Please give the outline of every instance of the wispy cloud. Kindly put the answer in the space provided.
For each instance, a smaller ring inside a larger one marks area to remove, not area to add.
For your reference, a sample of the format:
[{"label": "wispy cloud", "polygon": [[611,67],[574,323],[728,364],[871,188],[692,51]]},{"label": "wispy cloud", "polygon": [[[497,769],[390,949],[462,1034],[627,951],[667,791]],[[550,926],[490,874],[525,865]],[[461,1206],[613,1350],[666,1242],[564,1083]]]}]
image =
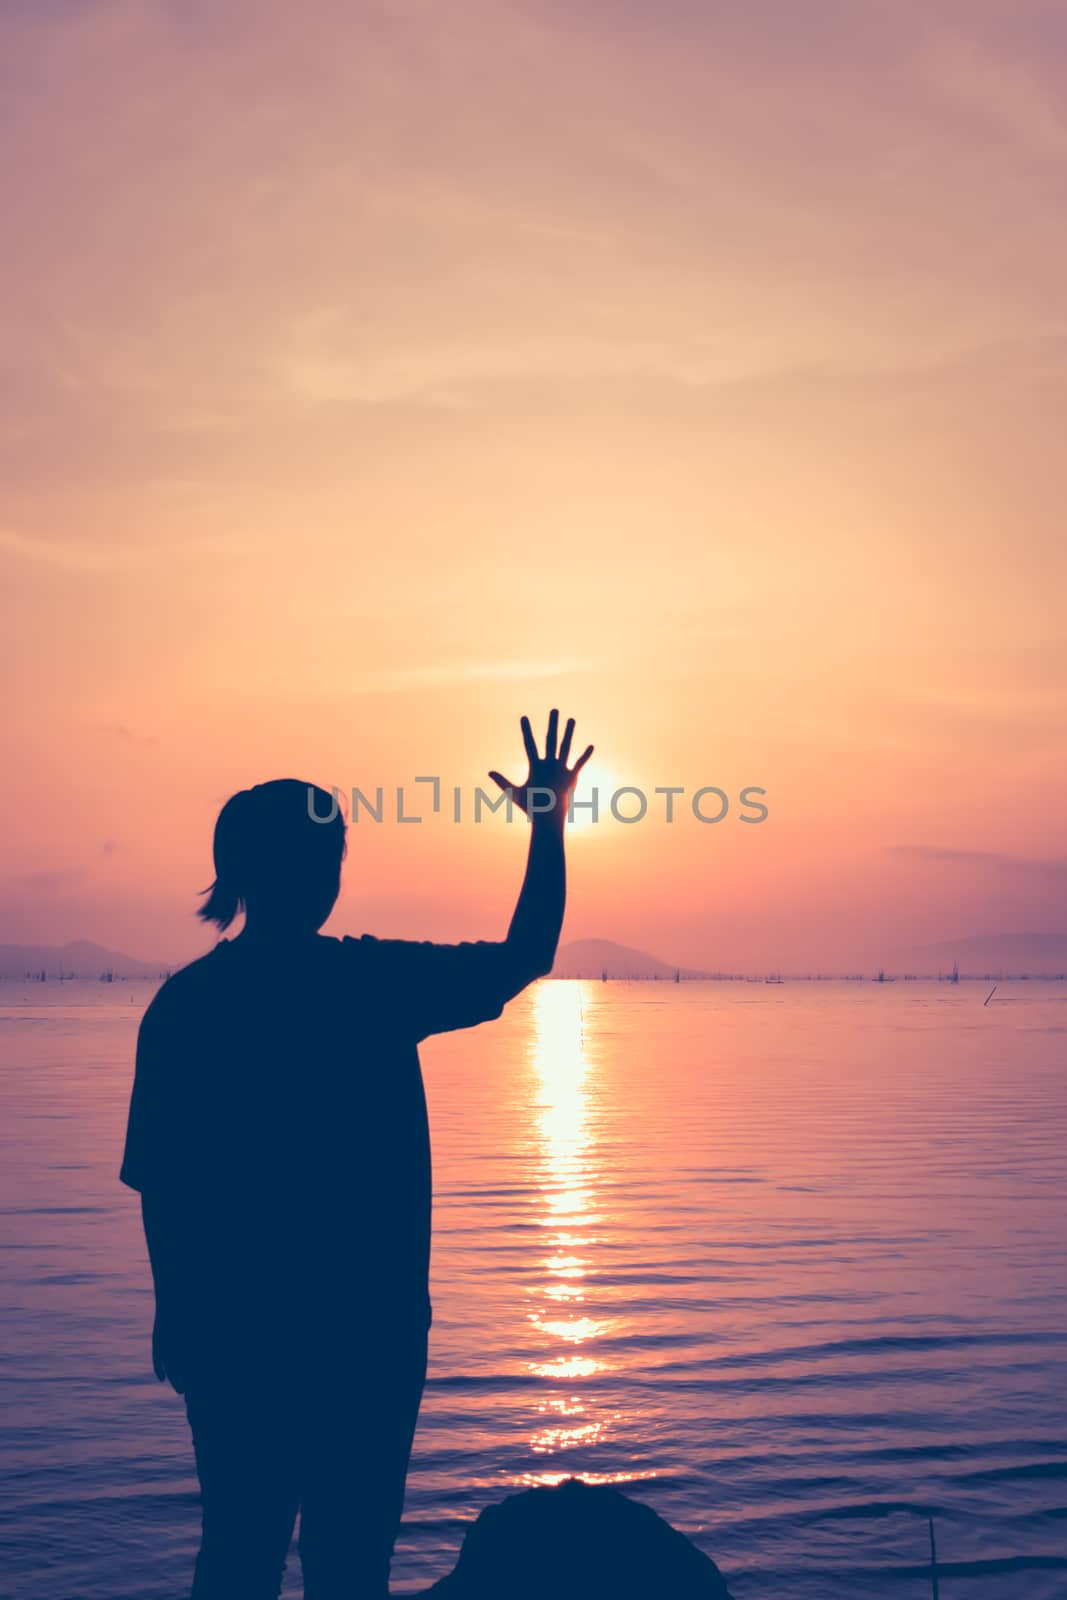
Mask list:
[{"label": "wispy cloud", "polygon": [[1035,874],[1043,876],[1067,874],[1067,858],[1049,858],[1041,859],[1015,856],[1011,854],[931,846],[890,846],[887,853],[896,856],[936,864],[1010,873]]},{"label": "wispy cloud", "polygon": [[592,668],[593,662],[576,658],[558,658],[544,661],[471,661],[447,662],[408,668],[401,668],[370,675],[360,686],[364,693],[477,682],[520,682],[572,675]]},{"label": "wispy cloud", "polygon": [[85,870],[78,868],[67,868],[32,871],[9,876],[5,881],[8,887],[19,889],[26,889],[44,894],[59,893],[75,888],[85,880]]},{"label": "wispy cloud", "polygon": [[100,729],[102,733],[119,739],[124,742],[143,745],[155,744],[157,741],[154,735],[140,732],[129,727],[125,724],[114,723],[112,724],[103,724]]},{"label": "wispy cloud", "polygon": [[1048,63],[1039,56],[1027,61],[1018,50],[1019,38],[1001,36],[994,42],[980,42],[971,28],[965,32],[937,34],[920,59],[920,73],[949,97],[971,108],[1001,134],[1017,139],[1035,155],[1060,162],[1067,151],[1067,118],[1064,114],[1061,83],[1049,81],[1043,70]]},{"label": "wispy cloud", "polygon": [[205,537],[123,544],[111,544],[27,535],[10,529],[0,528],[0,555],[21,561],[79,573],[129,571],[136,571],[170,566],[179,561],[195,561],[243,553],[246,546],[233,538]]}]

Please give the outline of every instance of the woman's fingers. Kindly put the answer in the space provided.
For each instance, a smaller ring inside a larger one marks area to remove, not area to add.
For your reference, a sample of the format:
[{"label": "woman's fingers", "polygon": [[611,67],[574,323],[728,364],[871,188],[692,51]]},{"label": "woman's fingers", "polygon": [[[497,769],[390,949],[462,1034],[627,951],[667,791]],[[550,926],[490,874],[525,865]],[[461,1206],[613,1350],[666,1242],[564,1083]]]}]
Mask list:
[{"label": "woman's fingers", "polygon": [[[545,753],[543,758],[539,756],[529,717],[524,715],[519,719],[525,751],[533,773],[543,762],[561,765],[566,773],[575,729],[575,718],[567,718],[561,744],[559,740],[559,711],[554,707],[549,713],[545,741]],[[580,772],[593,753],[593,746],[589,745],[569,774],[573,778]],[[503,788],[515,787],[510,785],[495,772],[488,775]]]},{"label": "woman's fingers", "polygon": [[514,790],[516,786],[509,781],[501,773],[495,771],[489,771],[488,776],[502,791]]}]

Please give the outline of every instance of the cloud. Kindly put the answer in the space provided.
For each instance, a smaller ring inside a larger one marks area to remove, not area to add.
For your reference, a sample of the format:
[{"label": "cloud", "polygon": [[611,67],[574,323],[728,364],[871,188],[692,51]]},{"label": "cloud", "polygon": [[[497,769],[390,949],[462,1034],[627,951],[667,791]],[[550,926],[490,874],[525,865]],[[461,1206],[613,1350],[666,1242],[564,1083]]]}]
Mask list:
[{"label": "cloud", "polygon": [[991,871],[1045,876],[1054,875],[1067,875],[1067,858],[1034,859],[1002,853],[929,846],[891,846],[887,848],[889,854],[929,863]]},{"label": "cloud", "polygon": [[0,528],[0,554],[17,560],[79,573],[137,571],[171,566],[176,562],[201,560],[243,554],[248,545],[231,537],[192,537],[180,540],[156,540],[125,544],[111,544],[27,535],[11,529]]},{"label": "cloud", "polygon": [[46,894],[61,893],[75,888],[84,882],[86,874],[81,867],[33,871],[9,876],[5,881],[8,886]]},{"label": "cloud", "polygon": [[[937,35],[920,58],[920,73],[945,95],[974,110],[1001,136],[1010,135],[1036,156],[1060,164],[1067,151],[1067,122],[1063,110],[1062,83],[1049,82],[1042,69],[1047,73],[1047,59],[1026,59],[1018,49],[1019,38],[1001,34],[995,41],[981,41],[972,31]],[[1048,52],[1055,61],[1056,51]]]},{"label": "cloud", "polygon": [[588,670],[594,665],[589,660],[562,658],[548,661],[474,661],[443,663],[387,671],[364,679],[360,690],[365,693],[487,681],[495,683],[547,679]]},{"label": "cloud", "polygon": [[145,745],[155,744],[157,741],[154,735],[142,733],[131,729],[126,724],[104,724],[99,731],[130,743]]}]

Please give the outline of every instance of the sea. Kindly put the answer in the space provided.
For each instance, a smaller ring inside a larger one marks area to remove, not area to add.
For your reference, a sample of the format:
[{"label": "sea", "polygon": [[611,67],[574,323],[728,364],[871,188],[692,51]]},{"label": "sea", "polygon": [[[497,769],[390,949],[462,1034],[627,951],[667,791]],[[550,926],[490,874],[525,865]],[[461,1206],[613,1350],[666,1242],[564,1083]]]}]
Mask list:
[{"label": "sea", "polygon": [[[393,1577],[395,1593],[413,1595],[449,1570],[477,1512],[509,1493],[575,1476],[620,1487],[682,1530],[718,1563],[738,1600],[919,1600],[932,1595],[931,1518],[941,1600],[1064,1600],[1067,1588],[1067,983],[981,983],[547,981],[525,992],[496,1023],[430,1040],[422,1049],[436,1163],[432,1351]],[[117,1183],[138,1021],[156,985],[142,981],[40,983],[0,981],[0,1190],[3,1326],[0,1348],[0,1594],[13,1600],[178,1600],[187,1593],[198,1532],[196,1481],[182,1402],[151,1375],[152,1294],[136,1196]],[[283,1593],[302,1593],[295,1551]]]}]

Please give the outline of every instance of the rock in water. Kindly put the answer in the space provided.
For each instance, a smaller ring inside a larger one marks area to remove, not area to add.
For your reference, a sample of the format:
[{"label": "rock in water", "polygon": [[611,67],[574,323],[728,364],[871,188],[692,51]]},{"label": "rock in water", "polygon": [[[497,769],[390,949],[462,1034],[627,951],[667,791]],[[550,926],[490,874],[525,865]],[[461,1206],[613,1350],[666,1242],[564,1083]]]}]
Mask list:
[{"label": "rock in water", "polygon": [[648,1507],[629,1499],[611,1486],[592,1486],[573,1478],[554,1488],[539,1488],[520,1493],[484,1510],[467,1534],[455,1570],[426,1593],[440,1600],[731,1600],[726,1584],[714,1563]]}]

